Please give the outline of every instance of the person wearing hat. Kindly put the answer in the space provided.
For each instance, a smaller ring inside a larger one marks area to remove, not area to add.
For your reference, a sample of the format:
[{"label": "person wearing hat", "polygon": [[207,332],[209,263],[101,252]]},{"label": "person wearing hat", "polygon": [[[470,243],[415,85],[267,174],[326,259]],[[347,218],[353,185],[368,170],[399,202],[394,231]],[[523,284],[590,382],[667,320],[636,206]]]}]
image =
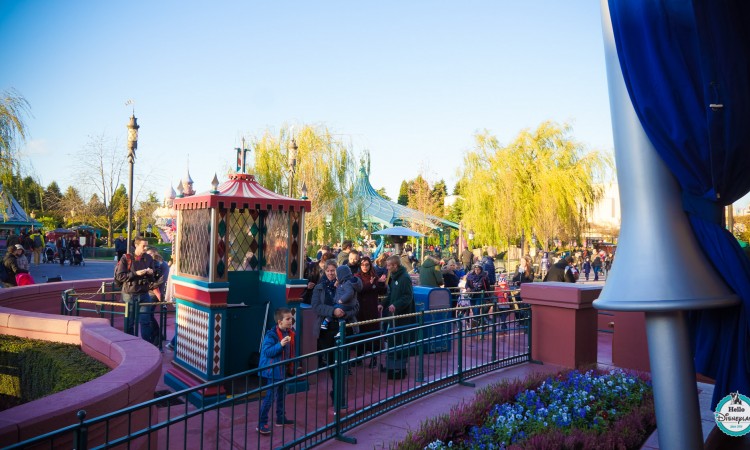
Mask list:
[{"label": "person wearing hat", "polygon": [[5,268],[6,275],[6,279],[2,280],[5,284],[12,286],[16,286],[16,275],[20,273],[29,273],[29,271],[20,267],[18,263],[19,258],[23,258],[24,250],[22,244],[16,244],[9,248],[3,260],[3,264]]}]

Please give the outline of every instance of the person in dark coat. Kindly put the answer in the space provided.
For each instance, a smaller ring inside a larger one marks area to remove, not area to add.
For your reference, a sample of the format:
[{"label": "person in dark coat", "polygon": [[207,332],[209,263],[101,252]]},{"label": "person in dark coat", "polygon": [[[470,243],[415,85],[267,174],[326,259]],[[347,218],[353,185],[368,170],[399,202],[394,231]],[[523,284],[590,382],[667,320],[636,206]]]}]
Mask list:
[{"label": "person in dark coat", "polygon": [[321,257],[319,261],[315,262],[315,261],[308,265],[305,271],[304,278],[308,280],[307,286],[302,295],[302,299],[303,303],[310,304],[312,303],[313,290],[320,280],[323,275],[326,261],[336,258],[332,253],[324,253]]},{"label": "person in dark coat", "polygon": [[472,271],[466,275],[466,289],[473,293],[479,293],[477,298],[481,298],[481,293],[490,290],[489,280],[487,274],[484,270],[481,263],[475,263],[473,266]]},{"label": "person in dark coat", "polygon": [[586,281],[588,281],[592,267],[589,257],[587,256],[584,261],[582,268],[585,276]]},{"label": "person in dark coat", "polygon": [[[514,286],[519,287],[523,284],[528,283],[532,283],[534,280],[534,276],[532,268],[532,260],[527,254],[520,262],[519,269],[513,277],[511,281]],[[514,309],[521,308],[527,308],[528,304],[523,304],[520,292],[515,297],[516,304],[514,305]],[[516,311],[515,314],[516,318],[521,319],[526,319],[529,311]]]},{"label": "person in dark coat", "polygon": [[444,283],[444,287],[450,289],[452,293],[457,294],[457,288],[460,282],[460,278],[456,272],[457,266],[455,260],[451,259],[445,265],[442,270],[442,275]]},{"label": "person in dark coat", "polygon": [[601,258],[600,255],[596,255],[591,265],[594,273],[594,281],[598,281],[599,279],[599,273],[601,272],[602,266],[603,263]]},{"label": "person in dark coat", "polygon": [[386,265],[386,260],[388,256],[391,256],[386,252],[380,254],[373,262],[373,267],[378,275],[379,277],[385,275],[387,278],[388,272]]},{"label": "person in dark coat", "polygon": [[485,253],[482,260],[482,266],[483,270],[487,273],[488,279],[490,286],[494,286],[497,284],[496,275],[496,271],[494,263],[494,258]]},{"label": "person in dark coat", "polygon": [[114,244],[115,250],[117,254],[117,261],[121,260],[123,255],[127,252],[127,243],[125,238],[121,235],[115,239]]},{"label": "person in dark coat", "polygon": [[[489,301],[494,296],[494,292],[486,293],[490,291],[491,287],[487,274],[484,270],[481,263],[478,262],[473,265],[472,269],[473,270],[466,275],[466,290],[471,293],[472,303],[473,306],[480,305],[485,299]],[[484,307],[482,313],[486,313],[489,308]],[[476,307],[473,312],[476,316],[478,312]]]},{"label": "person in dark coat", "polygon": [[352,248],[349,253],[347,262],[344,264],[348,265],[352,274],[356,274],[360,269],[360,254],[358,250]]},{"label": "person in dark coat", "polygon": [[444,282],[442,274],[440,270],[439,264],[436,258],[430,255],[425,257],[419,272],[419,286],[436,287],[442,286]]},{"label": "person in dark coat", "polygon": [[[386,290],[385,283],[386,275],[379,276],[374,268],[370,257],[365,256],[360,259],[360,270],[354,275],[362,281],[362,290],[359,294],[359,299],[360,309],[358,317],[358,321],[365,321],[379,318],[380,314],[378,310],[379,300],[379,296],[385,294]],[[372,338],[380,329],[380,323],[373,323],[360,326],[360,333],[363,339]],[[380,341],[372,341],[366,345],[361,345],[357,346],[357,356],[362,356],[368,351],[373,353],[380,350]],[[370,360],[368,367],[373,368],[377,366],[377,362],[374,356]],[[357,363],[361,364],[361,359]]]},{"label": "person in dark coat", "polygon": [[24,250],[22,244],[15,244],[11,247],[8,247],[8,250],[3,260],[3,264],[5,267],[5,271],[7,274],[7,279],[1,280],[11,286],[17,286],[16,275],[20,273],[28,273],[29,271],[19,267],[18,258],[22,257]]},{"label": "person in dark coat", "polygon": [[566,282],[575,283],[576,281],[573,273],[569,267],[572,263],[573,259],[572,256],[565,256],[550,267],[543,280],[545,282]]},{"label": "person in dark coat", "polygon": [[[313,335],[317,340],[317,350],[326,350],[336,347],[336,335],[339,329],[338,324],[321,330],[321,325],[327,317],[332,317],[350,322],[355,322],[359,309],[358,299],[354,299],[351,310],[347,311],[336,307],[334,299],[337,291],[336,279],[338,266],[335,260],[331,259],[325,262],[324,274],[313,290],[312,301],[312,308],[318,317],[313,327]],[[329,374],[332,380],[330,395],[332,402],[334,397],[333,386],[337,385],[334,364],[335,356],[333,350],[320,355],[319,367],[329,365]],[[343,392],[347,390],[342,386]]]},{"label": "person in dark coat", "polygon": [[[389,274],[387,282],[388,290],[388,295],[382,304],[378,306],[379,311],[388,316],[397,316],[416,312],[415,306],[412,283],[406,269],[401,264],[399,256],[391,256],[386,260],[386,264]],[[391,336],[389,339],[389,348],[393,348],[397,345],[409,342],[414,339],[411,333],[400,333],[398,338]],[[394,322],[396,329],[401,329],[414,323],[415,321],[414,317],[397,318]],[[395,359],[399,359],[408,358],[408,349],[394,354]]]}]

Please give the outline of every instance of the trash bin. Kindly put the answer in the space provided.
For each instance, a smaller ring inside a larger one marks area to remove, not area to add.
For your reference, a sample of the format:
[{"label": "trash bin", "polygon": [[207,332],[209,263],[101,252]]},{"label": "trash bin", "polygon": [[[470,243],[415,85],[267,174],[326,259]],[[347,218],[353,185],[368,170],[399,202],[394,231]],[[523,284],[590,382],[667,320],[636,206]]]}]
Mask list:
[{"label": "trash bin", "polygon": [[[450,340],[452,327],[450,322],[451,316],[450,312],[442,312],[440,313],[432,313],[424,315],[424,324],[428,326],[423,329],[424,349],[425,353],[445,352],[451,350]],[[436,288],[417,286],[413,289],[416,311],[424,311],[445,309],[451,307],[451,293],[449,289],[443,288]]]}]

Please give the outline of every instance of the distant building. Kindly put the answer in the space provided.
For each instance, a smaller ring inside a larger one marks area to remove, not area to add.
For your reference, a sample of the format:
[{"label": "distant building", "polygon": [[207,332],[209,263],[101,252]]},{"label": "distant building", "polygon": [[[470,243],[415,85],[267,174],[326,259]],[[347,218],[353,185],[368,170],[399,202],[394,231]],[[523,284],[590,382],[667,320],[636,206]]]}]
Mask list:
[{"label": "distant building", "polygon": [[444,208],[449,208],[451,207],[455,204],[457,200],[462,199],[463,199],[463,197],[459,195],[449,195],[444,197]]},{"label": "distant building", "polygon": [[612,182],[600,186],[604,189],[603,197],[594,205],[589,214],[588,228],[584,231],[584,237],[590,241],[616,241],[619,234],[621,219],[621,215],[619,189],[617,182]]}]

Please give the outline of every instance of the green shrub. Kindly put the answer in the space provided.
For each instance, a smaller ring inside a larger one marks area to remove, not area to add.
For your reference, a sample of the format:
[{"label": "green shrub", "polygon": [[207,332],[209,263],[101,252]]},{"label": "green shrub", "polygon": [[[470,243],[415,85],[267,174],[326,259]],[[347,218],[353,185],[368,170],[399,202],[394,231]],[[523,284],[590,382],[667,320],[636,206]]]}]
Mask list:
[{"label": "green shrub", "polygon": [[107,366],[85,354],[79,346],[3,335],[0,339],[0,411],[80,385],[103,375],[110,370]]}]

